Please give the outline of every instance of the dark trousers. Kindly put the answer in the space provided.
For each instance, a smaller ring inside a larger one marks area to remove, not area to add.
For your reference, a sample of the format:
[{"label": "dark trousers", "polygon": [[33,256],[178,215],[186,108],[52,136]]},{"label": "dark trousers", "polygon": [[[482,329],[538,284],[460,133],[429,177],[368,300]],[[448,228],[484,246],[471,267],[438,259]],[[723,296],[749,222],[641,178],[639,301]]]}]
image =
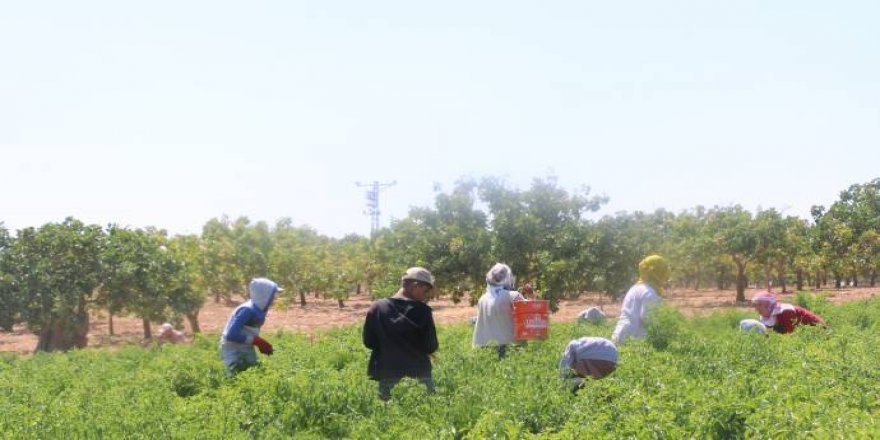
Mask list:
[{"label": "dark trousers", "polygon": [[[391,390],[402,380],[401,376],[396,378],[385,378],[379,380],[379,398],[384,401],[390,400],[391,394]],[[435,385],[431,375],[426,377],[415,378],[426,386],[429,393],[435,393]]]}]

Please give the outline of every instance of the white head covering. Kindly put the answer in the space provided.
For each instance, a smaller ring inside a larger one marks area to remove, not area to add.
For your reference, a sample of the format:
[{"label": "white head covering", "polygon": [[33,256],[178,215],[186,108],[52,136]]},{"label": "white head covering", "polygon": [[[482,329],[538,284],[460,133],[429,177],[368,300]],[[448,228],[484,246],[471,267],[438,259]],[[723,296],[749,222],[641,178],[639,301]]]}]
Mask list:
[{"label": "white head covering", "polygon": [[754,319],[744,319],[740,321],[739,327],[741,331],[748,332],[755,332],[767,334],[767,330],[766,326],[759,321]]},{"label": "white head covering", "polygon": [[249,284],[249,295],[254,304],[265,312],[274,298],[276,292],[284,291],[276,283],[266,278],[253,278]]},{"label": "white head covering", "polygon": [[573,367],[576,361],[584,359],[608,361],[616,364],[618,361],[618,352],[617,348],[613,342],[604,338],[598,337],[583,337],[572,341],[566,346],[560,361],[560,375],[565,376],[569,369]]},{"label": "white head covering", "polygon": [[577,317],[578,322],[591,322],[598,323],[604,321],[606,318],[606,316],[602,310],[595,306],[592,306],[580,312]]},{"label": "white head covering", "polygon": [[489,271],[486,275],[486,282],[490,285],[504,287],[508,289],[513,289],[514,278],[512,272],[512,271],[508,265],[501,263],[496,263]]}]

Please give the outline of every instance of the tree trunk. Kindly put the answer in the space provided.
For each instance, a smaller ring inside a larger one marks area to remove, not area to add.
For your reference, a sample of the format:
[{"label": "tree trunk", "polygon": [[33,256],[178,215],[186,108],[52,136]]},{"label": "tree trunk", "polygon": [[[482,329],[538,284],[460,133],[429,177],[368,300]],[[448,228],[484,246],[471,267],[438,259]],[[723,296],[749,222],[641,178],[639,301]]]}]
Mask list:
[{"label": "tree trunk", "polygon": [[360,295],[362,292],[362,285],[361,283],[357,283],[356,288],[356,295]]},{"label": "tree trunk", "polygon": [[819,290],[821,287],[821,275],[819,271],[817,269],[816,273],[815,286],[816,290]]},{"label": "tree trunk", "polygon": [[787,287],[785,273],[785,268],[784,263],[778,261],[777,266],[777,272],[781,289],[781,293],[787,293]]},{"label": "tree trunk", "polygon": [[876,270],[872,270],[870,276],[870,281],[869,279],[870,285],[870,287],[875,287],[876,283]]},{"label": "tree trunk", "polygon": [[215,291],[214,294],[214,302],[217,304],[221,303],[220,302],[221,296],[219,292],[220,291]]},{"label": "tree trunk", "polygon": [[113,315],[112,311],[108,311],[108,331],[110,336],[114,336],[114,328]]},{"label": "tree trunk", "polygon": [[37,345],[35,351],[43,351],[47,352],[56,351],[66,351],[75,348],[82,348],[86,347],[89,324],[88,314],[85,312],[74,313],[70,318],[64,319],[57,317],[51,319],[43,324],[39,333]]},{"label": "tree trunk", "polygon": [[142,319],[144,334],[144,340],[149,340],[152,338],[150,321],[148,319],[144,318],[145,319]]},{"label": "tree trunk", "polygon": [[344,300],[342,298],[338,298],[337,300],[338,302],[338,306],[340,309],[344,308]]},{"label": "tree trunk", "polygon": [[852,278],[852,287],[858,287],[858,275],[855,273],[853,273]]},{"label": "tree trunk", "polygon": [[803,290],[804,280],[804,273],[803,268],[799,267],[796,270],[796,289],[800,291],[801,290]]},{"label": "tree trunk", "polygon": [[738,303],[742,303],[746,302],[744,293],[746,285],[746,278],[745,273],[746,265],[744,262],[736,261],[737,269],[738,271],[736,279],[737,279],[736,292],[736,300]]},{"label": "tree trunk", "polygon": [[306,297],[305,292],[301,292],[299,293],[300,299],[300,305],[303,307],[307,306],[306,305]]},{"label": "tree trunk", "polygon": [[188,313],[185,315],[190,325],[193,334],[201,332],[199,323],[198,318],[198,311],[194,311],[196,312]]}]

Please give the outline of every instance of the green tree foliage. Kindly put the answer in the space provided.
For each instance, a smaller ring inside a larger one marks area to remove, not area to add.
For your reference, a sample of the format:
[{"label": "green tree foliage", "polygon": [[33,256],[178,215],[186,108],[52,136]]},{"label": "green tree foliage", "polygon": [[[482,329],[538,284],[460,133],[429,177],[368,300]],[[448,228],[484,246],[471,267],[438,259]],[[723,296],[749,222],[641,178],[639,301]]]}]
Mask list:
[{"label": "green tree foliage", "polygon": [[11,273],[13,262],[9,250],[9,246],[14,242],[12,238],[2,222],[0,222],[0,330],[7,331],[12,331],[14,325],[20,321],[20,312],[22,300],[21,293],[16,287]]},{"label": "green tree foliage", "polygon": [[489,178],[482,180],[478,189],[481,200],[487,204],[490,216],[489,226],[492,236],[492,253],[495,260],[507,262],[518,276],[527,280],[535,280],[537,289],[555,306],[555,302],[571,292],[566,290],[587,285],[589,281],[584,278],[576,263],[572,262],[576,255],[572,255],[573,243],[579,243],[582,238],[580,232],[585,223],[584,214],[598,210],[601,205],[607,202],[607,197],[589,197],[589,187],[583,187],[571,194],[559,187],[555,177],[534,180],[528,191],[509,190],[500,179]]},{"label": "green tree foliage", "polygon": [[326,269],[322,267],[325,252],[324,244],[330,242],[327,238],[320,235],[312,228],[306,226],[300,227],[293,227],[290,219],[281,219],[272,232],[274,244],[270,252],[269,265],[269,276],[285,288],[284,294],[286,301],[290,302],[297,295],[301,306],[306,306],[306,294],[319,290],[321,277]]},{"label": "green tree foliage", "polygon": [[722,208],[716,207],[708,212],[708,231],[712,236],[718,253],[726,255],[731,258],[737,269],[736,302],[745,302],[746,272],[749,262],[756,258],[759,244],[759,235],[753,224],[752,214],[737,205],[732,207]]},{"label": "green tree foliage", "polygon": [[244,269],[237,265],[239,260],[236,255],[236,244],[229,220],[225,216],[219,219],[215,218],[208,221],[203,227],[201,238],[203,243],[201,269],[205,285],[214,296],[215,302],[219,302],[221,298],[227,301],[231,301],[231,294],[243,292],[244,286],[242,282]]},{"label": "green tree foliage", "polygon": [[152,229],[129,229],[111,225],[108,231],[106,245],[103,254],[103,283],[100,290],[105,301],[103,305],[109,308],[111,313],[118,311],[122,313],[135,315],[142,319],[144,339],[152,338],[151,323],[164,321],[169,318],[177,322],[182,315],[196,313],[201,304],[193,289],[184,261],[176,254],[179,249],[172,251],[167,248],[168,242],[165,232]]},{"label": "green tree foliage", "polygon": [[167,248],[176,267],[170,278],[168,287],[169,303],[171,314],[171,319],[176,321],[177,314],[183,315],[189,323],[193,333],[200,333],[198,314],[204,303],[207,290],[200,264],[202,260],[200,250],[202,245],[199,237],[195,235],[179,235],[168,240]]},{"label": "green tree foliage", "polygon": [[691,210],[682,212],[670,222],[671,234],[667,249],[667,253],[671,261],[675,262],[675,269],[680,285],[698,290],[705,285],[710,285],[715,267],[720,263],[712,238],[707,232],[707,222],[705,207],[699,206]]},{"label": "green tree foliage", "polygon": [[19,230],[16,238],[8,249],[11,264],[7,266],[8,272],[22,296],[21,318],[38,336],[37,351],[65,350],[86,346],[89,320],[88,309],[90,300],[100,281],[101,268],[100,257],[104,236],[102,229],[95,225],[86,225],[73,218],[67,218],[64,222],[44,225],[38,229],[30,228]]}]

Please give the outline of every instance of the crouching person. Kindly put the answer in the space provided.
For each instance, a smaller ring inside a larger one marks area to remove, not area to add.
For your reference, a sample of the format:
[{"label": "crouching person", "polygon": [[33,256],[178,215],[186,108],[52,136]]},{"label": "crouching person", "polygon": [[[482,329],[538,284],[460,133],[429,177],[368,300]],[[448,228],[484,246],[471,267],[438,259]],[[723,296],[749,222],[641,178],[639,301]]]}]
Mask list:
[{"label": "crouching person", "polygon": [[420,267],[414,267],[407,270],[401,279],[401,286],[396,294],[388,298],[380,299],[373,303],[367,313],[362,333],[364,345],[371,350],[368,367],[368,375],[370,379],[379,381],[379,398],[386,401],[391,398],[391,390],[404,377],[415,378],[424,384],[432,394],[435,386],[432,377],[431,355],[438,349],[438,342],[431,308],[427,304],[429,292],[433,288],[435,280],[429,271]]},{"label": "crouching person", "polygon": [[175,330],[171,323],[166,322],[160,326],[157,341],[158,339],[159,344],[167,343],[176,344],[186,343],[186,338],[185,334],[181,331]]},{"label": "crouching person", "polygon": [[798,325],[825,325],[823,318],[799,306],[786,303],[782,303],[777,300],[776,296],[769,292],[764,291],[755,294],[752,300],[753,306],[760,316],[760,321],[767,329],[771,329],[775,332],[785,334],[793,332]]},{"label": "crouching person", "polygon": [[585,378],[601,379],[611,374],[616,369],[618,361],[618,350],[613,342],[604,338],[596,337],[583,337],[569,342],[564,351],[559,366],[560,376],[570,384],[572,391],[576,391],[582,387]]},{"label": "crouching person", "polygon": [[257,358],[255,347],[265,355],[272,355],[274,350],[271,344],[259,336],[260,330],[265,321],[268,310],[275,298],[277,292],[284,291],[274,282],[265,278],[256,278],[251,280],[248,287],[249,299],[237,307],[230,317],[225,327],[220,340],[221,357],[226,367],[226,375],[230,377],[256,364]]}]

